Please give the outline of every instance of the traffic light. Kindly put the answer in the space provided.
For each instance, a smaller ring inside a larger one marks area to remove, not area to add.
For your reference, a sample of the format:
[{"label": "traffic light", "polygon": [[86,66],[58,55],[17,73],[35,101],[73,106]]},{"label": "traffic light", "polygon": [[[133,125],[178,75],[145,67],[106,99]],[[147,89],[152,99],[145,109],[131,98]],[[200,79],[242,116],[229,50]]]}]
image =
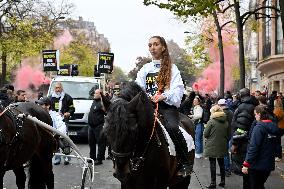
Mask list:
[{"label": "traffic light", "polygon": [[100,77],[100,74],[97,68],[97,65],[95,65],[94,68],[94,77]]},{"label": "traffic light", "polygon": [[78,66],[77,64],[72,64],[70,65],[71,71],[71,76],[78,76],[79,73]]}]

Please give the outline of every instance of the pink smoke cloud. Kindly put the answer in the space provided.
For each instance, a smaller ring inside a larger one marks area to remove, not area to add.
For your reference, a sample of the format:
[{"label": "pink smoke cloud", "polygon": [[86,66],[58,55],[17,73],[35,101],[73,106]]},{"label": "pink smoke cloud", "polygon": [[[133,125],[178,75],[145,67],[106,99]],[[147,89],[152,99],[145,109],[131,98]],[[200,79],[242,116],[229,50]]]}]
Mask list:
[{"label": "pink smoke cloud", "polygon": [[73,39],[73,38],[69,31],[70,30],[64,30],[62,34],[54,39],[54,47],[55,49],[59,49],[69,45],[71,41],[72,43]]},{"label": "pink smoke cloud", "polygon": [[[199,91],[203,93],[212,93],[218,90],[220,82],[220,60],[217,37],[218,36],[214,35],[213,34],[214,42],[210,44],[209,51],[209,55],[213,63],[208,66],[203,72],[200,78],[193,84],[192,88]],[[230,90],[233,84],[232,71],[232,69],[233,65],[238,64],[237,59],[238,61],[237,54],[237,47],[236,45],[232,43],[232,40],[230,36],[225,32],[223,34],[222,32],[224,49],[225,67],[225,90]]]},{"label": "pink smoke cloud", "polygon": [[17,90],[18,89],[26,90],[30,88],[31,88],[31,86],[35,87],[37,89],[43,84],[48,84],[50,83],[50,79],[49,78],[45,76],[45,74],[41,69],[37,67],[33,67],[29,65],[24,65],[18,69],[15,73],[16,73],[16,76],[14,84]]}]

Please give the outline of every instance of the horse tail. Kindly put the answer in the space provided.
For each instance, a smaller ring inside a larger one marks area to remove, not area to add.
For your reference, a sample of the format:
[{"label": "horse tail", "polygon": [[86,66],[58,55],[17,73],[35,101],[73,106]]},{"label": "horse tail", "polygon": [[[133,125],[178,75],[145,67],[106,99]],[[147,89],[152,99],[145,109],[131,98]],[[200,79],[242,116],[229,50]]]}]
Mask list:
[{"label": "horse tail", "polygon": [[29,181],[28,185],[29,189],[45,189],[45,179],[43,173],[43,167],[40,159],[38,155],[36,154],[35,153],[30,161],[29,168]]}]

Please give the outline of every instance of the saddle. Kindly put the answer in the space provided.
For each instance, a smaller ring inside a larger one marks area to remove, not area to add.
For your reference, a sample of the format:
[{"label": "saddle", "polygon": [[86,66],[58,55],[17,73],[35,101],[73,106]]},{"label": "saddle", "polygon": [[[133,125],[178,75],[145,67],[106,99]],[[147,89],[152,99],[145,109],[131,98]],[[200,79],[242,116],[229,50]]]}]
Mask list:
[{"label": "saddle", "polygon": [[[176,153],[175,146],[171,138],[164,125],[163,121],[160,121],[160,119],[157,119],[158,122],[161,128],[162,128],[163,134],[168,143],[168,147],[170,155],[172,156],[176,156]],[[193,138],[183,127],[179,125],[179,128],[182,133],[185,140],[187,144],[187,146],[188,152],[189,152],[196,148],[195,147]]]}]

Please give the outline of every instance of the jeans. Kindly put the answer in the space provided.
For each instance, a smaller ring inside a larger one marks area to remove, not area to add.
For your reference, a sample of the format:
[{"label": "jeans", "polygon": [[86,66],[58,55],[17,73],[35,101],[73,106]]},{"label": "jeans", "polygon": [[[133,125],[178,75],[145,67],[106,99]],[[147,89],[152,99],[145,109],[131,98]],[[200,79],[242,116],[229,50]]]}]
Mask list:
[{"label": "jeans", "polygon": [[197,123],[195,126],[195,153],[198,154],[202,154],[203,152],[203,133],[204,127],[203,123]]},{"label": "jeans", "polygon": [[[225,171],[226,171],[230,172],[231,164],[230,156],[228,153],[228,155],[224,157],[224,161]],[[230,151],[232,144],[232,140],[230,140],[228,144],[228,151]]]}]

